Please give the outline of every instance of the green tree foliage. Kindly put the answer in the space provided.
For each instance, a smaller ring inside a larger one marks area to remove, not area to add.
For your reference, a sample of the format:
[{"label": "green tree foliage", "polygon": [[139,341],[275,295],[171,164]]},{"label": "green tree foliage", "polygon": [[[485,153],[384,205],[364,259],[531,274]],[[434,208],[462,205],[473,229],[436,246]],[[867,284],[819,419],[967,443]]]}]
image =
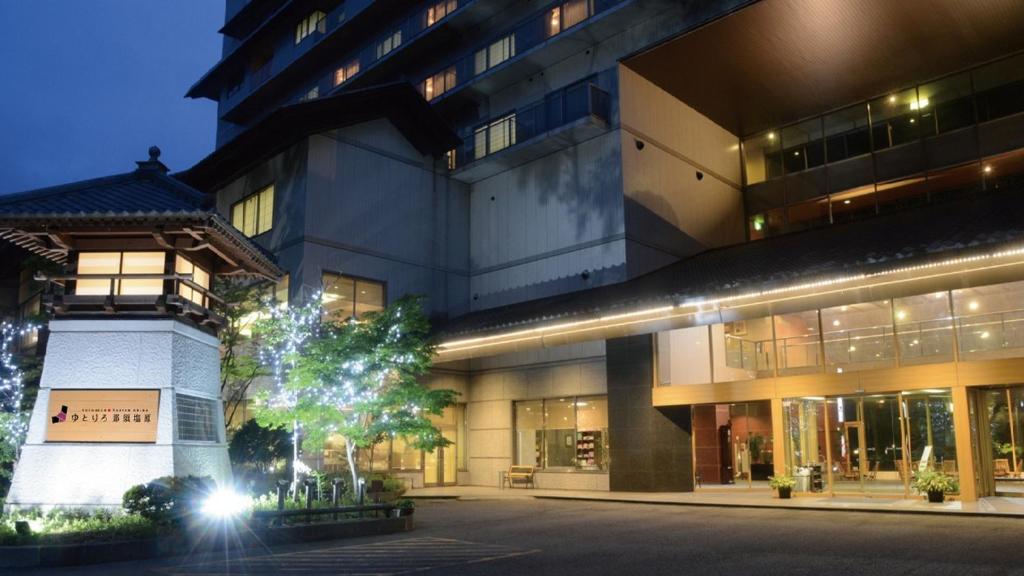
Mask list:
[{"label": "green tree foliage", "polygon": [[224,316],[225,322],[219,333],[221,344],[221,394],[223,401],[225,424],[232,425],[240,408],[244,405],[249,392],[257,378],[269,374],[256,358],[258,343],[254,341],[251,332],[252,323],[259,313],[272,304],[267,296],[268,283],[228,277],[216,279],[213,291],[225,301],[217,310]]},{"label": "green tree foliage", "polygon": [[415,448],[430,451],[449,444],[430,420],[431,415],[440,416],[444,408],[454,403],[456,391],[426,388],[420,381],[430,367],[434,349],[429,340],[429,322],[423,312],[421,298],[407,295],[379,312],[367,313],[358,320],[322,319],[319,301],[282,313],[276,313],[258,325],[264,342],[274,351],[269,357],[279,382],[278,390],[262,395],[257,411],[257,420],[264,426],[290,428],[296,421],[302,430],[303,446],[308,450],[320,449],[329,435],[338,434],[345,438],[347,458],[353,486],[357,485],[359,474],[356,450],[368,448],[390,437],[403,437]]},{"label": "green tree foliage", "polygon": [[261,473],[267,473],[279,460],[290,459],[292,452],[291,436],[284,428],[266,428],[259,425],[255,419],[250,419],[233,433],[229,446],[229,454],[231,461],[234,465],[247,467]]}]

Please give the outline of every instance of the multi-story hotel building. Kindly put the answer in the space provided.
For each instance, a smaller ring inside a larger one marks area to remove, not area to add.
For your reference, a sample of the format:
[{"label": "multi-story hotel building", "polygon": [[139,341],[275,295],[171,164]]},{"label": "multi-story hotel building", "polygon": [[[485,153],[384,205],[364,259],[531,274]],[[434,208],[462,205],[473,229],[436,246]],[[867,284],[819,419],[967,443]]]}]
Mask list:
[{"label": "multi-story hotel building", "polygon": [[[1024,4],[1010,0],[851,0],[671,1],[645,0],[387,0],[227,0],[223,57],[187,93],[218,101],[217,150],[177,178],[215,197],[220,213],[278,258],[292,301],[323,290],[328,309],[357,316],[409,292],[424,294],[441,343],[431,384],[460,390],[460,402],[439,423],[454,446],[424,455],[396,439],[373,453],[374,464],[421,484],[495,485],[511,464],[536,466],[539,487],[682,492],[727,483],[759,487],[770,474],[797,475],[798,490],[904,496],[912,472],[929,466],[958,476],[963,500],[1024,489],[1024,24]],[[329,468],[340,456],[328,446],[316,463]]]}]

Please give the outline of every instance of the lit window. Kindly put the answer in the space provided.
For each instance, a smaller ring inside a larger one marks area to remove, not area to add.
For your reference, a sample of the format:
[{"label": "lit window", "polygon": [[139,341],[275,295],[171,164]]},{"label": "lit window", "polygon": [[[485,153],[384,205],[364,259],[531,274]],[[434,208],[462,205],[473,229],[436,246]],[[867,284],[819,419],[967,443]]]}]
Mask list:
[{"label": "lit window", "polygon": [[455,149],[453,149],[448,151],[445,155],[446,162],[448,170],[455,170],[457,166],[457,154]]},{"label": "lit window", "polygon": [[358,58],[337,69],[335,73],[334,84],[336,86],[346,82],[359,72],[360,68],[360,64]]},{"label": "lit window", "polygon": [[376,51],[376,58],[379,59],[383,57],[401,45],[402,39],[402,34],[401,30],[398,30],[387,36],[377,44]]},{"label": "lit window", "polygon": [[163,280],[159,278],[137,278],[121,279],[116,277],[124,275],[162,275],[164,271],[165,252],[83,252],[78,254],[77,275],[88,275],[107,276],[103,278],[80,279],[76,281],[75,294],[82,295],[154,295],[163,293]]},{"label": "lit window", "polygon": [[516,143],[516,114],[512,113],[478,128],[474,135],[474,158],[478,159],[501,150]]},{"label": "lit window", "polygon": [[368,312],[378,311],[384,309],[385,292],[383,283],[329,273],[324,273],[322,277],[323,287],[323,303],[327,314],[342,319],[353,317],[358,318]]},{"label": "lit window", "polygon": [[300,96],[300,101],[306,101],[318,98],[319,96],[319,86],[314,86],[306,92],[301,98]]},{"label": "lit window", "polygon": [[515,35],[509,35],[492,43],[488,46],[477,51],[475,55],[475,73],[479,74],[502,63],[515,55]]},{"label": "lit window", "polygon": [[175,270],[176,274],[187,275],[192,275],[191,283],[202,288],[202,290],[197,289],[184,283],[180,283],[178,289],[178,294],[184,298],[204,307],[208,306],[207,304],[205,292],[210,289],[210,273],[206,270],[180,255],[176,255],[175,264]]},{"label": "lit window", "polygon": [[422,89],[425,99],[429,101],[441,95],[455,87],[456,83],[456,70],[454,66],[443,71],[433,75],[424,80]]},{"label": "lit window", "polygon": [[320,11],[314,11],[308,16],[299,21],[296,26],[295,39],[295,44],[299,44],[301,41],[315,32],[323,33],[326,29],[326,14]]},{"label": "lit window", "polygon": [[232,206],[231,215],[232,225],[249,237],[261,234],[271,229],[273,222],[274,184],[244,198]]},{"label": "lit window", "polygon": [[392,442],[391,455],[391,468],[397,470],[421,470],[421,451],[415,448],[404,437],[395,437]]},{"label": "lit window", "polygon": [[457,0],[443,0],[429,7],[426,13],[426,26],[428,27],[433,25],[437,22],[456,10],[458,5]]},{"label": "lit window", "polygon": [[515,423],[515,464],[541,468],[574,468],[594,470],[608,470],[608,409],[607,396],[594,397],[569,397],[545,400],[518,401],[514,403]]},{"label": "lit window", "polygon": [[184,441],[216,442],[220,440],[218,432],[217,419],[217,401],[209,399],[177,394],[176,396],[178,431],[178,439]]},{"label": "lit window", "polygon": [[578,24],[588,18],[590,14],[589,0],[571,0],[548,10],[546,21],[546,28],[548,37],[553,36],[561,32]]}]

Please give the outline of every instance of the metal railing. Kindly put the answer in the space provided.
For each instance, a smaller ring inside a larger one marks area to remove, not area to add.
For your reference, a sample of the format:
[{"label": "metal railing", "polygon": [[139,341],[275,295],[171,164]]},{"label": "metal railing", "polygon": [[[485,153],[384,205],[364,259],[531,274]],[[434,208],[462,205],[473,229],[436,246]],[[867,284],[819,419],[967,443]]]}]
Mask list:
[{"label": "metal railing", "polygon": [[[462,86],[491,71],[505,66],[520,59],[525,53],[549,40],[556,38],[567,31],[575,29],[597,15],[628,0],[587,0],[566,2],[562,1],[548,5],[511,28],[493,37],[421,78],[416,84],[421,87],[424,80],[449,70],[453,70],[455,82],[445,86],[445,92],[436,91],[432,98],[437,98],[457,87]],[[491,59],[489,51],[495,43],[505,43],[501,51],[502,57]],[[559,10],[556,23],[552,13],[555,9]],[[568,22],[566,14],[573,13],[573,20]],[[579,10],[584,10],[585,14],[580,17]]]},{"label": "metal railing", "polygon": [[[126,274],[84,274],[62,275],[46,275],[38,273],[33,277],[36,281],[54,284],[66,287],[67,282],[104,280],[108,281],[108,287],[106,293],[78,294],[74,292],[66,293],[65,296],[81,297],[86,296],[109,297],[156,296],[170,294],[181,295],[183,286],[201,295],[201,302],[197,302],[189,297],[188,300],[204,308],[208,308],[211,301],[221,305],[225,304],[224,300],[205,287],[194,282],[192,274],[158,274],[154,273]],[[122,282],[131,281],[148,281],[146,280],[172,281],[172,289],[168,293],[162,285],[159,292],[151,292],[136,294],[122,294]]]},{"label": "metal railing", "polygon": [[824,344],[826,361],[830,365],[862,364],[883,362],[895,359],[894,332],[891,325],[883,325],[825,333]]},{"label": "metal railing", "polygon": [[772,339],[762,340],[748,340],[734,335],[725,335],[726,366],[756,372],[772,371],[772,348],[773,343]]},{"label": "metal railing", "polygon": [[1024,310],[1014,310],[1004,312],[983,314],[963,317],[958,317],[956,323],[959,348],[962,355],[981,355],[985,353],[1014,349],[1024,348]]},{"label": "metal railing", "polygon": [[463,133],[464,146],[457,155],[455,166],[461,166],[529,140],[551,130],[589,116],[595,117],[607,123],[609,114],[610,96],[588,80],[548,94],[545,98],[498,117]]}]

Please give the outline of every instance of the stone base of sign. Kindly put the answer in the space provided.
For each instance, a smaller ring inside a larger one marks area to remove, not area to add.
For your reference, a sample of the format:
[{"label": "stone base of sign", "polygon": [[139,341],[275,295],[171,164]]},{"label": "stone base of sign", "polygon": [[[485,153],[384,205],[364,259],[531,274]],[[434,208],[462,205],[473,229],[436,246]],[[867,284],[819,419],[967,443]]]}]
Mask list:
[{"label": "stone base of sign", "polygon": [[[124,493],[129,487],[164,476],[206,475],[223,484],[231,479],[224,427],[219,378],[219,339],[186,323],[168,319],[52,320],[39,393],[30,421],[30,427],[6,502],[6,508],[73,508],[120,507]],[[111,408],[110,419],[118,408],[118,391],[131,390],[160,391],[156,421],[145,442],[112,442],[103,440],[104,427],[83,428],[82,441],[68,441],[68,430],[84,417],[72,405],[63,421],[52,423],[60,408],[51,407],[51,394],[63,390],[94,390]],[[47,441],[48,426],[60,426],[62,442]],[[208,409],[204,440],[195,438],[204,434],[203,417],[194,409],[197,402]]]}]

